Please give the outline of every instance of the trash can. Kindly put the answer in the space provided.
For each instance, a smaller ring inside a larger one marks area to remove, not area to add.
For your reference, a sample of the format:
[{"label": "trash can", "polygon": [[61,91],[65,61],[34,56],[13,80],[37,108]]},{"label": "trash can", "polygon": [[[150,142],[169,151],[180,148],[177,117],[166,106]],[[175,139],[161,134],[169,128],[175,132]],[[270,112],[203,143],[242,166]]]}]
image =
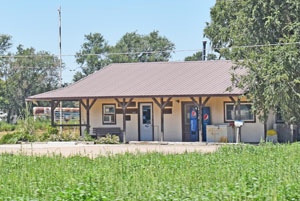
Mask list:
[{"label": "trash can", "polygon": [[276,131],[272,129],[270,130],[268,130],[267,133],[267,137],[266,141],[268,142],[277,143],[278,141],[278,136]]}]

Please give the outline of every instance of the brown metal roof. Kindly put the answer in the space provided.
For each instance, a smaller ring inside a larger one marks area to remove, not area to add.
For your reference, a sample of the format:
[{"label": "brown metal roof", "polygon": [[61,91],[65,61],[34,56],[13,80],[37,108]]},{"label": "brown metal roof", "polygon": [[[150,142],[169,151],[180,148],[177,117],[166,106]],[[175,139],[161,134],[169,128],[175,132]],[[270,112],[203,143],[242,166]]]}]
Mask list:
[{"label": "brown metal roof", "polygon": [[239,95],[244,93],[239,89],[234,89],[230,92],[225,90],[232,85],[231,79],[231,75],[233,63],[231,61],[217,60],[215,61],[176,62],[159,62],[137,63],[128,63],[112,64],[67,87],[31,96],[26,100],[48,100],[71,99],[75,100],[83,98],[102,98],[125,97],[161,97],[200,96],[216,96]]}]

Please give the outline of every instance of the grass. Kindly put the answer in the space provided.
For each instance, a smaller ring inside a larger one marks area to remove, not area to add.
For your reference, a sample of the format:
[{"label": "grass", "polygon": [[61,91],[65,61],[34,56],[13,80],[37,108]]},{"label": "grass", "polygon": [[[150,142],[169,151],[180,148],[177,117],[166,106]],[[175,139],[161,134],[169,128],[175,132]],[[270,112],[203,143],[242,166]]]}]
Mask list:
[{"label": "grass", "polygon": [[44,156],[27,156],[6,154],[0,155],[0,196],[2,200],[300,200],[300,144],[295,143],[291,145],[264,145],[256,146],[246,145],[236,146],[230,145],[220,148],[217,152],[210,154],[191,153],[170,155],[155,153],[131,155],[133,154],[117,155],[92,159],[87,157],[77,156],[66,158],[59,156],[48,157]]}]

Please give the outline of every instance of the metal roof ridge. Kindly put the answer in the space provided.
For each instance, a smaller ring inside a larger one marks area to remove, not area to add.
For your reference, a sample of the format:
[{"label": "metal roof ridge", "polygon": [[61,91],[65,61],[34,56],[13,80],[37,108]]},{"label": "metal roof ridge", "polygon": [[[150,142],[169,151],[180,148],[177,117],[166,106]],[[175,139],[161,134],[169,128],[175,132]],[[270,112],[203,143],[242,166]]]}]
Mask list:
[{"label": "metal roof ridge", "polygon": [[109,65],[120,65],[125,64],[129,65],[146,64],[152,64],[150,63],[159,64],[163,64],[180,63],[203,63],[208,62],[206,63],[213,62],[234,62],[231,60],[223,60],[219,59],[221,60],[208,60],[202,61],[204,60],[194,61],[165,61],[149,62],[137,62],[121,63],[112,63]]}]

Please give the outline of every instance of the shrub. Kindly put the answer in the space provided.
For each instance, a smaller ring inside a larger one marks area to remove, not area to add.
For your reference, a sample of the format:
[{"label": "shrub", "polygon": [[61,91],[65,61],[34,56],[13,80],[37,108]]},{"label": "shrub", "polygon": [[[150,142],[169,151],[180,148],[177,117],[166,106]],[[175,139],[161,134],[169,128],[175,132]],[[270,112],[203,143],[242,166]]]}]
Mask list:
[{"label": "shrub", "polygon": [[61,141],[73,141],[78,139],[72,135],[74,134],[70,133],[67,133],[69,134],[63,134],[61,139],[63,140]]},{"label": "shrub", "polygon": [[58,129],[55,127],[49,126],[48,129],[48,134],[51,135],[55,134],[56,136],[58,133]]},{"label": "shrub", "polygon": [[24,133],[18,132],[14,132],[16,133],[10,133],[3,136],[2,137],[0,140],[0,144],[15,144],[20,141],[27,142],[32,142],[37,141],[37,137],[34,135],[32,135]]},{"label": "shrub", "polygon": [[34,121],[34,125],[35,129],[43,130],[44,129],[48,129],[49,125],[50,124],[52,123],[48,120],[46,119],[42,119],[38,118]]},{"label": "shrub", "polygon": [[49,137],[49,141],[62,141],[62,140],[61,136],[60,136],[56,134],[51,134]]},{"label": "shrub", "polygon": [[6,123],[2,122],[0,122],[0,131],[14,131],[16,129],[16,125]]},{"label": "shrub", "polygon": [[50,134],[47,132],[46,132],[42,133],[42,134],[39,138],[40,141],[48,141],[50,137]]},{"label": "shrub", "polygon": [[115,135],[107,134],[106,137],[101,137],[95,141],[97,145],[98,144],[119,144],[119,137]]},{"label": "shrub", "polygon": [[7,134],[3,136],[2,137],[0,140],[0,144],[15,144],[19,141],[20,141],[21,136],[20,135],[19,133],[14,133],[10,134]]}]

